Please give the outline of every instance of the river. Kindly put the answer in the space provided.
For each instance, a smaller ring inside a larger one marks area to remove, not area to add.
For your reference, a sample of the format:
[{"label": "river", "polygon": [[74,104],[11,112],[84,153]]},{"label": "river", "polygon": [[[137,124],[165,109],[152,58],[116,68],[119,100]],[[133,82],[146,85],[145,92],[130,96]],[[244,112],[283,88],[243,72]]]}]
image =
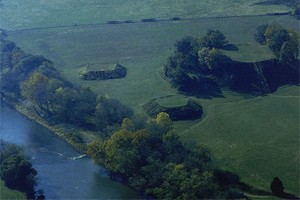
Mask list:
[{"label": "river", "polygon": [[29,120],[15,110],[11,108],[5,103],[1,102],[0,109],[0,138],[8,142],[23,146],[34,167],[38,172],[38,183],[37,188],[43,190],[47,199],[137,199],[138,197],[136,193],[124,185],[120,183],[113,181],[109,178],[105,169],[95,165],[90,158],[74,159],[80,155],[76,151],[63,140],[43,127]]}]

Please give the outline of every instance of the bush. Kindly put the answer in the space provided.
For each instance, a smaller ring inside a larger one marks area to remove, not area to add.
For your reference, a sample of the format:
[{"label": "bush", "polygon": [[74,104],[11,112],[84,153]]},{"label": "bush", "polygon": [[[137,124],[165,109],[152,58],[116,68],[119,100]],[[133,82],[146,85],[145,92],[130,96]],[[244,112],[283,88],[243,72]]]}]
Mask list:
[{"label": "bush", "polygon": [[215,30],[209,29],[205,36],[199,38],[199,43],[200,47],[215,48],[221,48],[228,44],[228,42],[223,34],[220,30]]},{"label": "bush", "polygon": [[0,154],[0,175],[6,186],[12,189],[16,189],[26,193],[28,199],[33,199],[35,194],[34,187],[36,185],[35,176],[37,175],[37,171],[33,168],[31,163],[27,160],[22,149],[16,145],[6,144],[2,141],[0,141],[1,145]]}]

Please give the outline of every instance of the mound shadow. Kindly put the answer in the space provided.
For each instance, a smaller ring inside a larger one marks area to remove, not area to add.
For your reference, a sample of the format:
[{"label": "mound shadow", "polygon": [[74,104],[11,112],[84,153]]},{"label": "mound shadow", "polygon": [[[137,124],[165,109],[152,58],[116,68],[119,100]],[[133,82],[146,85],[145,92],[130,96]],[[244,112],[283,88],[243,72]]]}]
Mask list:
[{"label": "mound shadow", "polygon": [[233,63],[227,67],[227,71],[231,76],[230,84],[229,88],[236,92],[252,94],[253,95],[264,95],[268,93],[272,93],[276,91],[280,87],[286,85],[299,85],[299,60],[297,60],[293,63],[285,65],[278,63],[275,59],[254,63],[243,63],[237,62]]}]

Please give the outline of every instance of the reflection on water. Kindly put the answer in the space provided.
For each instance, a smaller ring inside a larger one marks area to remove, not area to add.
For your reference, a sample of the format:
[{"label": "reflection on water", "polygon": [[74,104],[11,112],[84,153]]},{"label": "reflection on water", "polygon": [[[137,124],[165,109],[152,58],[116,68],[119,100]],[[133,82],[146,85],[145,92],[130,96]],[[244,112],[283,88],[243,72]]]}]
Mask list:
[{"label": "reflection on water", "polygon": [[[32,162],[34,167],[38,172],[38,187],[44,190],[47,199],[128,199],[137,198],[137,196],[132,190],[121,184],[110,180],[105,169],[94,165],[90,159],[79,154],[75,151],[64,141],[41,126],[32,122],[17,112],[6,105],[5,103],[1,102],[0,109],[0,138],[8,142],[17,144],[23,146]],[[79,159],[80,155],[83,157]]]}]

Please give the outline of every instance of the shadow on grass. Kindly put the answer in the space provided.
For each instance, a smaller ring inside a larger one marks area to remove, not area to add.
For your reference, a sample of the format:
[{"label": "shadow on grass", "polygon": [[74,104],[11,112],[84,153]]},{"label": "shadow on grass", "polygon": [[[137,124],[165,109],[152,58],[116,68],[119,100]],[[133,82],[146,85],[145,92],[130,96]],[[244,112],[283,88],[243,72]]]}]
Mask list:
[{"label": "shadow on grass", "polygon": [[184,85],[179,91],[186,95],[190,96],[194,96],[198,98],[208,99],[224,97],[222,94],[221,88],[215,81],[208,77],[200,76],[201,77],[194,78],[190,81],[185,83]]},{"label": "shadow on grass", "polygon": [[227,45],[221,49],[228,51],[237,51],[240,49],[238,47],[232,44],[229,44]]},{"label": "shadow on grass", "polygon": [[[253,95],[263,95],[274,92],[280,87],[286,85],[300,85],[300,79],[299,68],[300,60],[293,61],[295,62],[288,65],[284,65],[277,62],[277,61],[273,59],[255,63],[246,63],[236,62],[227,67],[227,72],[232,75],[231,84],[230,89],[237,92],[241,93],[245,93]],[[262,70],[259,74],[255,69],[255,65]]]},{"label": "shadow on grass", "polygon": [[274,92],[280,87],[284,85],[299,85],[300,83],[300,76],[299,71],[300,65],[299,67],[300,61],[296,60],[288,65],[282,65],[276,62],[277,61],[270,60],[272,61],[266,61],[261,63],[262,65],[263,74],[267,81],[269,86],[270,92]]},{"label": "shadow on grass", "polygon": [[273,193],[258,189],[245,183],[241,182],[238,185],[241,191],[250,195],[261,196],[262,198],[264,197],[268,197],[275,196],[284,199],[288,199],[299,200],[300,198],[292,194],[288,193],[284,193],[280,195],[274,195]]}]

